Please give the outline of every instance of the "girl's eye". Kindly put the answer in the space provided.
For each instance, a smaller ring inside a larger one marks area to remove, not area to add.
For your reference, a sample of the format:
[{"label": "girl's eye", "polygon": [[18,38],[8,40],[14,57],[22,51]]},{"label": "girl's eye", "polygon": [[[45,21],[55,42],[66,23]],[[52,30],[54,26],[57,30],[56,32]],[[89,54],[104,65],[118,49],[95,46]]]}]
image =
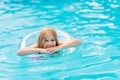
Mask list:
[{"label": "girl's eye", "polygon": [[53,41],[55,40],[50,40]]},{"label": "girl's eye", "polygon": [[45,40],[45,42],[48,42],[48,40]]}]

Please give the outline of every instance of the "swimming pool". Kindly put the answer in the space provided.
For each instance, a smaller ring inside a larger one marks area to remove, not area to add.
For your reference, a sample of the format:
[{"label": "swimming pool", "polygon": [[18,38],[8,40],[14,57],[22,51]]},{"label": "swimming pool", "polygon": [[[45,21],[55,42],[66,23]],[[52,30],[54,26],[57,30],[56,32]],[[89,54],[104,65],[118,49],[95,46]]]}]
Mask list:
[{"label": "swimming pool", "polygon": [[[50,0],[3,0],[1,1],[0,2],[0,80],[24,80],[22,79],[29,80],[120,80],[120,42],[119,44],[120,38],[120,26],[119,28],[120,22],[120,1],[116,0],[103,0],[99,1],[95,0],[86,0],[88,1],[80,0],[69,1],[67,0],[58,1]],[[19,46],[19,44],[22,39],[25,35],[29,33],[43,28],[43,26],[50,26],[53,28],[62,30],[69,33],[71,35],[75,38],[80,38],[83,42],[83,44],[77,47],[76,46],[76,51],[73,52],[73,53],[61,56],[55,57],[50,58],[46,60],[31,60],[30,58],[20,57],[16,55],[16,52]]]}]

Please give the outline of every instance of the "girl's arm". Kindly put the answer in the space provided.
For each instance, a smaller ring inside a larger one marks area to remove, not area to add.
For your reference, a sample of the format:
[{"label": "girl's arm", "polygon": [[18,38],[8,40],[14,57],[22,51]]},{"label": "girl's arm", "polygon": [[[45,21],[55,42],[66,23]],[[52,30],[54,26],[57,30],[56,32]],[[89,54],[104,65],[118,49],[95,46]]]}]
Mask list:
[{"label": "girl's arm", "polygon": [[78,39],[73,39],[73,40],[62,42],[64,43],[61,43],[59,47],[61,47],[61,49],[66,48],[67,48],[79,45],[83,42],[82,41]]},{"label": "girl's arm", "polygon": [[59,43],[59,46],[54,47],[50,48],[49,48],[46,50],[52,53],[56,51],[58,51],[62,49],[71,47],[79,45],[83,42],[82,41],[78,39],[73,39],[73,40],[62,42]]},{"label": "girl's arm", "polygon": [[35,52],[46,53],[48,52],[44,49],[40,48],[38,48],[36,44],[28,47],[26,47],[22,48],[17,51],[17,55],[21,55],[19,56],[24,55],[33,54]]}]

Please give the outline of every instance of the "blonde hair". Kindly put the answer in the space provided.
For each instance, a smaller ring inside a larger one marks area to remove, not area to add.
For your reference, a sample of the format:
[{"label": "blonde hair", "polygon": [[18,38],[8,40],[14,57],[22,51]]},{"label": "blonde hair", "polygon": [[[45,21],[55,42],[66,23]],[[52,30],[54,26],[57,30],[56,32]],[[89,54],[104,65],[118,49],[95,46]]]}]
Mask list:
[{"label": "blonde hair", "polygon": [[56,31],[54,29],[50,28],[46,27],[48,28],[45,28],[41,30],[38,38],[37,43],[38,48],[43,48],[45,39],[46,39],[46,37],[48,34],[52,34],[54,37],[56,42],[56,46],[58,46],[58,41]]}]

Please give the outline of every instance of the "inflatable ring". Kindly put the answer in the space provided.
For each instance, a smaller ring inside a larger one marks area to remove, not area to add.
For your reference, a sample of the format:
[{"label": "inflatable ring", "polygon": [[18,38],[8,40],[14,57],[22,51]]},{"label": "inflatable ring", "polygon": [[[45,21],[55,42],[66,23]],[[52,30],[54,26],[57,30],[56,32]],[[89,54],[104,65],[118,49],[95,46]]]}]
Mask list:
[{"label": "inflatable ring", "polygon": [[[35,44],[37,41],[37,39],[39,35],[40,31],[35,31],[33,32],[28,34],[24,37],[20,43],[20,47],[18,48],[22,48]],[[55,30],[57,34],[58,40],[59,41],[68,41],[73,39],[74,38],[67,33],[63,31],[59,30]],[[62,52],[62,55],[64,55],[72,53],[72,52],[76,49],[72,47],[70,48],[64,50],[63,48]],[[43,60],[48,58],[37,58],[40,57],[42,54],[41,55],[37,55],[33,54],[31,55],[29,55],[27,56],[33,58],[38,59],[42,59]],[[45,57],[46,55],[47,54],[43,54]],[[42,57],[43,57],[44,56],[42,56]]]},{"label": "inflatable ring", "polygon": [[[37,39],[39,35],[40,31],[36,31],[31,33],[30,33],[23,38],[20,44],[20,48],[26,47],[34,44],[37,42]],[[59,30],[56,30],[57,35],[58,39],[58,41],[68,41],[74,38],[71,37],[73,36],[71,36],[67,33],[63,31]]]}]

